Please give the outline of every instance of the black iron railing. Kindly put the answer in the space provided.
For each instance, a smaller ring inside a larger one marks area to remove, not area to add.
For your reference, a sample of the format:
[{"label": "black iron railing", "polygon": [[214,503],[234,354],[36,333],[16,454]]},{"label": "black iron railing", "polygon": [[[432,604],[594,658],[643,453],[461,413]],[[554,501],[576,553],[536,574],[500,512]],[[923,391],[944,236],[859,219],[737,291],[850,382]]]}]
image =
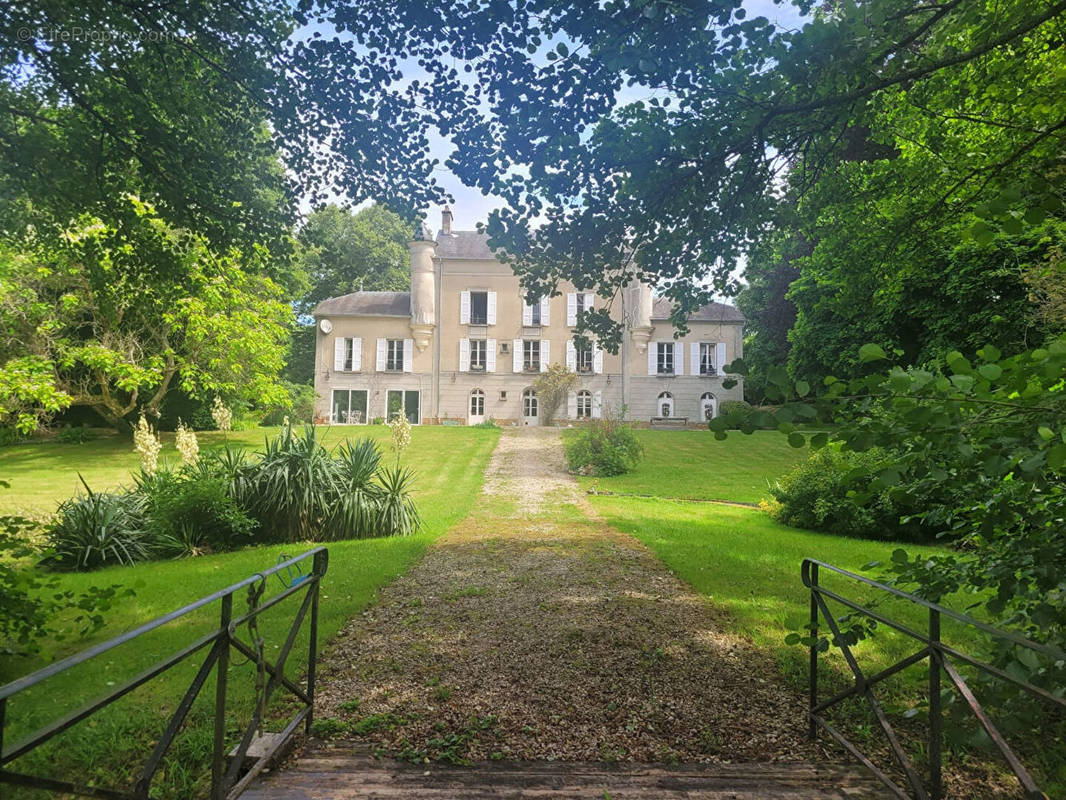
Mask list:
[{"label": "black iron railing", "polygon": [[[319,593],[321,580],[328,567],[328,551],[321,546],[281,563],[105,642],[96,645],[0,688],[0,786],[6,784],[46,790],[51,792],[122,800],[148,800],[152,783],[194,703],[212,672],[216,672],[211,790],[211,800],[224,800],[237,797],[293,734],[302,722],[309,731],[313,712]],[[106,788],[13,771],[8,765],[205,649],[208,653],[167,723],[164,731],[144,763],[132,788]],[[3,737],[6,714],[18,700],[20,694],[57,675],[214,603],[220,606],[219,627],[102,696],[48,724],[9,746]],[[230,761],[226,764],[226,717],[229,659],[234,649],[257,665],[256,706]],[[263,715],[275,691],[282,687],[299,701],[299,709],[251,767],[242,775],[248,750],[263,721]],[[261,613],[302,592],[303,598],[284,641],[273,661],[267,661],[256,624]],[[309,654],[304,687],[284,675],[284,668],[304,621],[309,616]],[[234,615],[234,595],[243,589],[248,593],[248,612]],[[277,574],[284,590],[263,601],[268,578]],[[250,645],[239,639],[235,633],[243,625],[252,633]],[[309,560],[310,572],[303,572]]]},{"label": "black iron railing", "polygon": [[[1035,642],[1015,633],[1002,630],[890,586],[813,559],[805,559],[802,564],[802,581],[810,590],[810,617],[808,625],[812,638],[809,656],[809,735],[814,740],[820,727],[871,771],[901,800],[939,800],[943,795],[942,770],[942,729],[941,680],[944,675],[1003,757],[1019,782],[1023,798],[1047,798],[995,725],[956,666],[963,664],[1008,682],[1060,709],[1066,709],[1066,699],[971,655],[945,644],[941,639],[941,620],[946,618],[1022,648],[1037,652],[1055,661],[1066,661],[1066,653],[1056,648]],[[877,684],[909,667],[928,660],[928,779],[924,780],[906,753],[893,726],[874,693]],[[865,675],[841,630],[840,621],[829,609],[827,599],[843,605],[849,612],[864,615],[922,644],[919,650],[873,675]],[[826,719],[825,712],[843,701],[858,696],[864,697],[870,707],[912,794],[908,792],[876,765]],[[910,602],[928,610],[928,632],[924,634],[876,610],[820,585],[820,572],[828,572]],[[854,678],[851,686],[827,699],[818,700],[818,655],[823,646],[818,644],[821,619],[826,623],[834,643],[840,650]]]}]

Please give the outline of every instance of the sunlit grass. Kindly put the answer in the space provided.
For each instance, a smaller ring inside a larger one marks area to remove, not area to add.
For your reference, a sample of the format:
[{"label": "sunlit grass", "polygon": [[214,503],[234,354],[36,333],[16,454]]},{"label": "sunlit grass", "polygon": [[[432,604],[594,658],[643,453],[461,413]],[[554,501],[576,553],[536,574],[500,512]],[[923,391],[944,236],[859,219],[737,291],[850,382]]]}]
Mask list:
[{"label": "sunlit grass", "polygon": [[[726,500],[753,504],[768,496],[767,485],[808,455],[808,450],[789,447],[785,436],[773,431],[757,431],[749,436],[733,431],[726,440],[718,441],[709,430],[641,430],[635,432],[645,451],[645,456],[631,473],[611,478],[578,478],[584,489],[595,487],[612,492],[670,498]],[[572,430],[563,434],[569,437],[578,433]]]},{"label": "sunlit grass", "polygon": [[[380,587],[404,572],[435,538],[468,515],[480,491],[486,464],[500,432],[489,429],[416,428],[403,462],[416,471],[414,494],[424,521],[423,531],[416,536],[329,543],[330,567],[322,585],[318,639],[323,645],[349,620],[371,603]],[[90,640],[49,641],[40,657],[5,664],[3,681],[129,629],[276,564],[283,554],[294,555],[314,545],[300,543],[246,548],[241,551],[176,561],[163,561],[62,576],[62,588],[75,591],[117,583],[134,589],[136,594],[106,614],[107,625]],[[201,653],[160,679],[154,680],[102,714],[64,734],[43,754],[14,767],[51,771],[107,785],[123,785],[137,759],[143,759],[203,658]],[[9,742],[132,676],[218,626],[219,607],[217,603],[50,680],[8,703],[6,735]],[[93,488],[126,484],[138,462],[124,442],[100,441],[80,445],[38,444],[7,449],[21,456],[13,483],[41,506],[66,497],[66,477],[82,472]],[[153,797],[187,798],[202,790],[210,742],[210,709],[214,694],[213,681],[209,681]],[[230,682],[231,728],[245,719],[253,697],[254,669],[235,655]],[[282,643],[300,598],[294,598],[265,613],[260,625],[269,659]],[[335,444],[348,435],[379,438],[390,460],[386,428],[372,426],[326,430],[326,443]],[[307,664],[306,635],[302,635],[289,659],[286,674],[299,675]],[[265,431],[229,436],[252,445],[261,440]],[[235,613],[247,610],[247,597],[243,591],[234,598]],[[270,577],[267,596],[282,589],[281,581]],[[202,446],[219,446],[221,437],[201,437]],[[52,470],[54,485],[36,470]],[[11,474],[5,457],[3,473]]]}]

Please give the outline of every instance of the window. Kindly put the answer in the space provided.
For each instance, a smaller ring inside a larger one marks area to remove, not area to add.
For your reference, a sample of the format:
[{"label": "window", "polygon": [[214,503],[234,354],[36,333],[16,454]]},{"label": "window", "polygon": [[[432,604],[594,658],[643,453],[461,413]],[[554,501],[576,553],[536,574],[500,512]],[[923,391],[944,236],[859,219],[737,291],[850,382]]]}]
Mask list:
[{"label": "window", "polygon": [[578,320],[587,309],[589,305],[588,300],[592,294],[580,292],[576,294],[576,308]]},{"label": "window", "polygon": [[576,417],[580,419],[585,418],[590,418],[592,414],[592,393],[587,390],[581,390],[577,394]]},{"label": "window", "polygon": [[659,342],[657,345],[657,372],[662,375],[667,374],[674,374],[675,370],[674,363],[674,342]]},{"label": "window", "polygon": [[487,340],[470,340],[470,371],[484,372],[486,369]]},{"label": "window", "polygon": [[701,415],[704,420],[709,420],[715,417],[717,405],[714,395],[710,392],[706,392],[701,395],[700,401]]},{"label": "window", "polygon": [[488,325],[488,292],[484,291],[472,291],[470,294],[470,325]]},{"label": "window", "polygon": [[540,358],[540,340],[523,340],[523,370],[527,372],[539,372],[541,363]]},{"label": "window", "polygon": [[542,324],[541,305],[541,301],[539,300],[533,303],[530,307],[529,317],[531,326],[539,326]]},{"label": "window", "polygon": [[393,420],[398,414],[403,413],[412,425],[420,424],[420,393],[416,390],[388,390],[386,397],[386,420]]},{"label": "window", "polygon": [[363,390],[332,390],[331,421],[336,424],[361,424],[367,422],[367,392]]},{"label": "window", "polygon": [[699,346],[699,375],[717,375],[717,370],[715,362],[715,343],[711,342],[701,342]]},{"label": "window", "polygon": [[357,337],[339,337],[334,340],[334,371],[341,372],[358,372],[361,368],[361,355],[362,339]]},{"label": "window", "polygon": [[538,417],[538,399],[535,390],[528,388],[523,391],[523,413],[525,417],[534,418]]},{"label": "window", "polygon": [[658,397],[657,407],[660,417],[672,417],[674,404],[672,394],[668,392],[661,392]]},{"label": "window", "polygon": [[471,392],[470,399],[470,416],[475,417],[479,417],[484,416],[485,400],[485,396],[483,390],[476,389]]},{"label": "window", "polygon": [[397,340],[391,339],[387,341],[386,361],[385,368],[389,371],[403,371],[404,367],[404,340]]},{"label": "window", "polygon": [[583,349],[575,342],[575,347],[576,361],[575,368],[578,373],[592,373],[594,364],[593,353],[593,349],[590,347]]}]

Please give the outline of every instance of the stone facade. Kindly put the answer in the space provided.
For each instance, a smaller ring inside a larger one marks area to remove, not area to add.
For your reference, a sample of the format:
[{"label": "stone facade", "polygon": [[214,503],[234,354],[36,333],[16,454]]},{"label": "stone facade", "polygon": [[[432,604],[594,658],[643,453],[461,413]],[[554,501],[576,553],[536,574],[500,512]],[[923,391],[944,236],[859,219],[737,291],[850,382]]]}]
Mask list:
[{"label": "stone facade", "polygon": [[577,387],[555,417],[561,423],[600,416],[606,407],[641,422],[657,416],[685,417],[696,423],[725,399],[742,399],[742,386],[724,390],[721,366],[742,355],[743,317],[731,306],[712,303],[689,317],[690,333],[675,341],[668,302],[653,297],[649,286],[633,286],[611,305],[611,315],[625,325],[622,351],[616,355],[599,351],[579,355],[571,344],[578,305],[589,301],[598,309],[607,301],[567,285],[559,285],[559,295],[527,308],[518,278],[492,255],[481,233],[451,231],[448,211],[437,239],[411,242],[412,292],[359,292],[323,301],[314,311],[317,328],[315,387],[319,397],[315,412],[319,422],[362,423],[389,416],[402,406],[414,424],[471,424],[492,418],[499,424],[538,424],[539,410],[531,389],[539,371],[558,361],[579,373]]}]

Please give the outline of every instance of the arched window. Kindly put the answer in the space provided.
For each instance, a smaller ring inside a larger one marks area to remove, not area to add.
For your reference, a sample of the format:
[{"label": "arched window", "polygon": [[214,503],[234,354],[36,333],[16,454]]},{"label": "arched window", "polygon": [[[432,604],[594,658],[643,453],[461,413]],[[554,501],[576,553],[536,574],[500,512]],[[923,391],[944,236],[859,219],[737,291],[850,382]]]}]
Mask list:
[{"label": "arched window", "polygon": [[470,394],[470,416],[484,416],[485,396],[483,391],[479,389],[473,389]]},{"label": "arched window", "polygon": [[708,421],[717,415],[717,401],[712,392],[706,392],[701,395],[700,402],[700,408],[701,418]]},{"label": "arched window", "polygon": [[538,415],[538,399],[535,390],[531,388],[528,388],[523,391],[523,413],[526,418],[536,418]]},{"label": "arched window", "polygon": [[576,418],[590,418],[592,414],[592,393],[588,390],[582,390],[577,393]]},{"label": "arched window", "polygon": [[657,407],[660,417],[670,417],[674,416],[674,401],[671,393],[664,391],[658,395]]}]

